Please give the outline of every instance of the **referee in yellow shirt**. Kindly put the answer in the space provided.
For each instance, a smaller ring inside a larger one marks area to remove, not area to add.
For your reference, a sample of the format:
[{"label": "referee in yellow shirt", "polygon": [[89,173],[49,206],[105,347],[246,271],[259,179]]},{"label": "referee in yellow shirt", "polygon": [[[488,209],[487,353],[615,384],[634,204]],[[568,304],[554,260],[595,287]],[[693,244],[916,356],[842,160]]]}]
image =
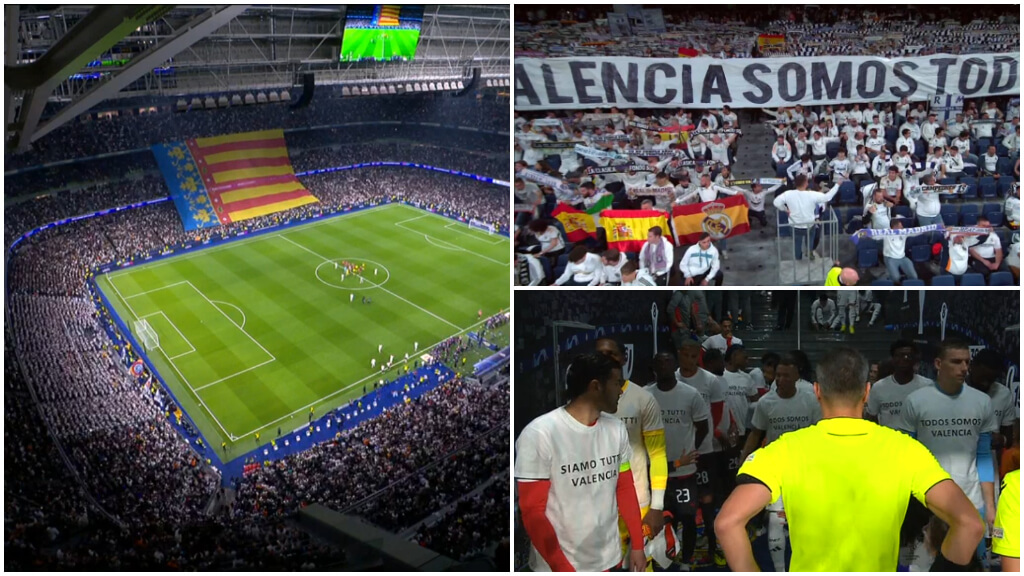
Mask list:
[{"label": "referee in yellow shirt", "polygon": [[1020,517],[1019,512],[1020,488],[1020,470],[1014,470],[1004,477],[993,533],[993,552],[1001,556],[1002,572],[1020,572],[1019,556]]},{"label": "referee in yellow shirt", "polygon": [[758,571],[746,530],[746,523],[779,497],[783,497],[793,550],[790,571],[895,571],[897,567],[900,530],[911,495],[919,500],[951,527],[932,568],[941,571],[964,571],[986,531],[977,510],[924,446],[909,436],[862,419],[863,409],[869,394],[868,363],[858,351],[844,348],[831,351],[817,366],[817,380],[813,389],[822,407],[823,419],[814,426],[787,433],[766,447],[751,454],[739,470],[736,487],[716,518],[715,529],[732,572]]}]

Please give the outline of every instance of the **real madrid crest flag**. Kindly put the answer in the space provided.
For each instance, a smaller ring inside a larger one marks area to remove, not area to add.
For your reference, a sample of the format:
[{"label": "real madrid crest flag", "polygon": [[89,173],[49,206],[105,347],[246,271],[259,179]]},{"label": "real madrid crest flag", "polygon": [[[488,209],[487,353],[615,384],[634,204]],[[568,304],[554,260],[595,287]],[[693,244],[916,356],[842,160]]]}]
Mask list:
[{"label": "real madrid crest flag", "polygon": [[566,237],[570,242],[578,242],[582,241],[588,237],[596,237],[596,228],[593,216],[583,211],[575,209],[564,203],[559,203],[552,212],[551,215],[561,222],[565,231]]},{"label": "real madrid crest flag", "polygon": [[606,232],[608,247],[617,249],[623,252],[639,252],[646,241],[648,232],[653,226],[660,226],[665,238],[672,241],[671,233],[668,227],[668,220],[665,213],[657,210],[605,210],[600,213],[602,226]]},{"label": "real madrid crest flag", "polygon": [[697,204],[676,205],[673,209],[673,221],[680,245],[697,243],[704,232],[708,233],[716,240],[747,233],[750,229],[748,218],[748,205],[746,199],[739,194],[728,198]]},{"label": "real madrid crest flag", "polygon": [[145,368],[144,363],[142,359],[137,359],[131,366],[130,370],[132,375],[137,378],[140,378],[144,374]]}]

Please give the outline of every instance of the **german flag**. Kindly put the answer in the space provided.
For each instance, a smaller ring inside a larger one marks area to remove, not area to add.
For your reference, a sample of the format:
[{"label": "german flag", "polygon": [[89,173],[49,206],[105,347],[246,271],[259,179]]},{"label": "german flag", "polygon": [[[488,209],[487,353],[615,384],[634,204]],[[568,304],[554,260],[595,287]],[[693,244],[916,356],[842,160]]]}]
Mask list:
[{"label": "german flag", "polygon": [[398,26],[401,7],[397,5],[383,5],[380,9],[380,14],[378,20],[378,25],[383,27],[388,26]]},{"label": "german flag", "polygon": [[186,144],[195,162],[221,224],[253,218],[313,203],[318,201],[295,177],[282,130],[277,129],[187,140]]}]

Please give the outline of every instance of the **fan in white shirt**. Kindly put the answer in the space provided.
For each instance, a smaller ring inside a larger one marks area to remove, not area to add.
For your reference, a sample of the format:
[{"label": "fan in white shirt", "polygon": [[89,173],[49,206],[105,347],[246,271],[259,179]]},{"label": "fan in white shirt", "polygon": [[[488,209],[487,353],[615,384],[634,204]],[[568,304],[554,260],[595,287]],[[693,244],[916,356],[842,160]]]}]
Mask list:
[{"label": "fan in white shirt", "polygon": [[780,135],[777,139],[776,143],[773,145],[771,155],[773,168],[777,168],[777,165],[789,162],[792,157],[792,148],[789,143],[785,140],[784,136]]},{"label": "fan in white shirt", "polygon": [[604,267],[603,274],[604,283],[609,284],[617,284],[621,282],[621,270],[628,260],[627,256],[616,249],[612,248],[604,252],[601,256],[602,263]]},{"label": "fan in white shirt", "polygon": [[704,349],[716,349],[725,354],[731,346],[739,345],[742,346],[743,342],[740,338],[734,336],[732,330],[732,320],[728,318],[724,318],[719,324],[721,328],[721,332],[707,338],[702,345]]},{"label": "fan in white shirt", "polygon": [[569,261],[562,275],[555,281],[555,285],[561,286],[571,280],[577,285],[595,286],[600,284],[603,279],[603,264],[599,255],[588,252],[586,246],[578,245],[573,248],[568,257]]},{"label": "fan in white shirt", "polygon": [[651,275],[649,271],[640,269],[636,261],[627,261],[620,270],[622,286],[626,287],[633,286],[646,286],[644,287],[658,286],[655,278]]},{"label": "fan in white shirt", "polygon": [[688,248],[680,261],[679,267],[684,277],[684,285],[689,286],[693,285],[706,286],[713,281],[717,286],[721,286],[724,279],[720,269],[720,256],[718,250],[713,244],[709,233],[703,233],[698,243]]}]

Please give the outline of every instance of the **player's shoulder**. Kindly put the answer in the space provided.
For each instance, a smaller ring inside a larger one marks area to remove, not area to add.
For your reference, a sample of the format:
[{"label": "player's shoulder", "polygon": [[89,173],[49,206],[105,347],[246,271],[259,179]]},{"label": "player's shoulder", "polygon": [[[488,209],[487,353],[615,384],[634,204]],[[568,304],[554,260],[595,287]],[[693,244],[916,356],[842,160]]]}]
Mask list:
[{"label": "player's shoulder", "polygon": [[1019,500],[1020,470],[1018,469],[1010,472],[1005,475],[1002,481],[1002,492],[1017,495]]}]

